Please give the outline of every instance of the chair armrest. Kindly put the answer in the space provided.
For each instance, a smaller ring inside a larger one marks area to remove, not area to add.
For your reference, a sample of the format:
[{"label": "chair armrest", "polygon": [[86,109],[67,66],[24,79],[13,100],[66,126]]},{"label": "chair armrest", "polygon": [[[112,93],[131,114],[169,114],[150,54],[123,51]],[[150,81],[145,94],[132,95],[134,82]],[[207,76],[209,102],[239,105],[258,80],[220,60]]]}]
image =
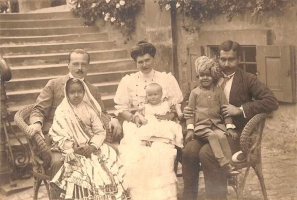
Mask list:
[{"label": "chair armrest", "polygon": [[29,135],[28,130],[28,124],[26,123],[26,119],[30,116],[32,109],[34,105],[30,105],[23,108],[16,113],[14,117],[14,120],[16,124],[21,130],[25,135],[29,146],[30,147],[31,155],[34,160],[32,161],[37,165],[42,165],[45,169],[49,168],[51,160],[51,154],[50,150],[47,146],[44,139],[40,134],[36,134],[32,137]]},{"label": "chair armrest", "polygon": [[[261,141],[262,133],[264,128],[266,117],[267,119],[268,115],[267,113],[261,113],[256,115],[252,118],[249,121],[245,126],[242,132],[240,139],[240,143],[241,149],[244,153],[248,153],[257,145],[262,142]],[[251,143],[251,141],[250,136],[252,135],[255,134],[258,138]]]},{"label": "chair armrest", "polygon": [[23,108],[16,113],[14,117],[14,120],[16,124],[21,130],[22,132],[26,134],[26,136],[29,136],[28,131],[28,125],[25,121],[25,119],[27,119],[30,115],[31,112],[34,105],[31,105],[27,106]]}]

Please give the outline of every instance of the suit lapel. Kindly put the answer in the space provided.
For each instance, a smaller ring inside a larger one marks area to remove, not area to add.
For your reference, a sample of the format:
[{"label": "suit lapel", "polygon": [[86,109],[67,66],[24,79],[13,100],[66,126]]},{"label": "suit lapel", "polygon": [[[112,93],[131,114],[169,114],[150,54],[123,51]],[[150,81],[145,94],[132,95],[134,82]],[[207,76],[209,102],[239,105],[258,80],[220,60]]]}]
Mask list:
[{"label": "suit lapel", "polygon": [[61,94],[63,94],[63,97],[65,97],[64,91],[65,85],[68,79],[69,79],[69,75],[65,75],[67,76],[62,77],[60,86]]},{"label": "suit lapel", "polygon": [[243,87],[242,82],[243,81],[242,78],[242,74],[240,69],[238,68],[235,73],[234,76],[230,92],[229,101],[229,103],[234,105],[239,94],[238,93],[240,89],[241,88]]}]

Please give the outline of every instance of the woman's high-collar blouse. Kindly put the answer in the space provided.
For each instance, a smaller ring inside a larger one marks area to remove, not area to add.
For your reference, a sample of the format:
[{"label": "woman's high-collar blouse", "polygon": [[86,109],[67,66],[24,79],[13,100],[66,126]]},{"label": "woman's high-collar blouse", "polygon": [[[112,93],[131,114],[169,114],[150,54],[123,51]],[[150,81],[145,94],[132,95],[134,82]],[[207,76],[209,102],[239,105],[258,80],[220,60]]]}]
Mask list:
[{"label": "woman's high-collar blouse", "polygon": [[131,111],[136,109],[137,110],[143,106],[145,102],[146,96],[146,92],[145,87],[151,83],[156,83],[160,84],[163,90],[163,99],[168,101],[170,106],[180,103],[183,99],[183,96],[175,77],[170,73],[154,71],[148,76],[144,76],[141,72],[134,73],[123,77],[119,84],[114,100],[116,104],[115,108],[118,110],[114,113],[117,115],[121,112],[125,110]]}]

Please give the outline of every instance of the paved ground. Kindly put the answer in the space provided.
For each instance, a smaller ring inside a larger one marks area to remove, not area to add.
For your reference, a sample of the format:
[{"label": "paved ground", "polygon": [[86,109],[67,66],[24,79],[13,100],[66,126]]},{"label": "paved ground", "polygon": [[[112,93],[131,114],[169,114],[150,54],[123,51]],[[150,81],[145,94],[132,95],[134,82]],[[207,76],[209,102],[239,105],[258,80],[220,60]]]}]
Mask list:
[{"label": "paved ground", "polygon": [[[264,146],[262,149],[263,169],[264,176],[268,195],[269,200],[297,200],[297,156],[293,154],[283,154],[276,151],[270,150]],[[263,199],[260,186],[257,180],[255,173],[251,169],[244,192],[244,200],[254,200]],[[32,199],[33,195],[33,189],[27,189],[27,190],[14,194],[7,196],[0,195],[0,200],[27,200]],[[203,177],[200,178],[199,196],[199,200],[203,200],[205,195],[204,188]],[[38,197],[38,200],[44,200],[48,199],[45,187],[41,186]],[[182,178],[178,178],[178,185],[179,189],[178,196],[178,200],[184,200],[182,197],[183,183]],[[229,191],[228,199],[236,199],[236,194],[230,186]]]}]

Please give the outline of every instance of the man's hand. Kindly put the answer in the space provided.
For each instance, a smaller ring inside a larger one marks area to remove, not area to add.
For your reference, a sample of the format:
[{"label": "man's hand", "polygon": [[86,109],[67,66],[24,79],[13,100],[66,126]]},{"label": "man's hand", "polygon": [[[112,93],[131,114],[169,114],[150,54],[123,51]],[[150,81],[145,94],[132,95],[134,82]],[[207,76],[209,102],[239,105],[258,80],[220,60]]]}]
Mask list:
[{"label": "man's hand", "polygon": [[226,105],[224,105],[221,107],[223,116],[225,117],[229,117],[241,115],[242,113],[242,112],[239,107],[234,106],[230,104]]},{"label": "man's hand", "polygon": [[91,145],[84,147],[84,149],[82,151],[82,155],[86,157],[86,158],[90,158],[92,153],[96,151],[97,150],[95,146]]},{"label": "man's hand", "polygon": [[42,127],[40,123],[35,123],[28,126],[28,135],[29,133],[30,137],[33,137],[36,133],[40,133],[43,138],[42,129],[41,129]]},{"label": "man's hand", "polygon": [[227,129],[226,133],[224,133],[228,136],[229,134],[233,140],[239,139],[238,138],[238,134],[232,129]]},{"label": "man's hand", "polygon": [[189,142],[194,139],[194,130],[190,129],[192,130],[188,130],[187,133],[186,138],[185,136],[185,141],[183,142],[185,142],[184,146]]},{"label": "man's hand", "polygon": [[119,121],[117,121],[119,120],[115,118],[111,118],[111,122],[110,120],[109,125],[110,131],[111,129],[113,133],[113,137],[117,137],[121,135],[122,131],[122,127]]},{"label": "man's hand", "polygon": [[189,119],[193,117],[195,113],[195,110],[187,106],[186,106],[183,111],[184,117],[185,119]]}]

